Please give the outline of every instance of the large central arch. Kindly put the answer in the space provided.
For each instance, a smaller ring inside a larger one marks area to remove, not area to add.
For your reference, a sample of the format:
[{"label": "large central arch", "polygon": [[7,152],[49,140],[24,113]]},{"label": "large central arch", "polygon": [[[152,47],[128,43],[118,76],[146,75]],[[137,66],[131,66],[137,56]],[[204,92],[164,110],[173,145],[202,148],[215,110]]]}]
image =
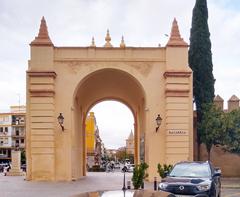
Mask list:
[{"label": "large central arch", "polygon": [[[144,130],[144,105],[145,95],[142,88],[140,83],[132,76],[124,71],[116,69],[109,68],[105,68],[94,72],[82,79],[77,87],[73,97],[74,99],[74,108],[76,109],[74,115],[75,127],[74,131],[81,133],[82,138],[76,138],[79,148],[83,151],[80,155],[78,151],[74,151],[75,157],[80,159],[73,165],[80,166],[76,163],[82,164],[83,174],[86,172],[85,165],[85,148],[81,149],[81,147],[85,141],[80,139],[85,139],[85,127],[83,127],[87,114],[91,107],[97,103],[104,100],[116,100],[121,102],[128,106],[132,112],[134,117],[135,148],[135,162],[138,163],[139,161],[139,137],[144,134],[139,132]],[[82,154],[83,158],[78,158]],[[81,118],[83,122],[80,122]]]},{"label": "large central arch", "polygon": [[[180,160],[193,160],[193,132],[192,85],[192,73],[188,65],[188,46],[180,36],[176,20],[174,20],[170,37],[166,47],[126,47],[123,42],[120,47],[112,47],[108,33],[104,47],[97,47],[93,45],[89,47],[55,47],[49,38],[44,17],[41,22],[39,34],[31,44],[31,56],[27,73],[27,121],[26,125],[27,163],[27,180],[68,180],[77,179],[85,175],[85,121],[88,110],[96,103],[107,99],[113,99],[125,103],[133,113],[135,121],[135,161],[139,162],[140,146],[144,156],[144,161],[149,164],[148,172],[150,182],[157,174],[157,163],[173,164]],[[64,132],[56,120],[60,112],[64,117]],[[162,124],[157,131],[155,118],[159,113],[162,118]]]}]

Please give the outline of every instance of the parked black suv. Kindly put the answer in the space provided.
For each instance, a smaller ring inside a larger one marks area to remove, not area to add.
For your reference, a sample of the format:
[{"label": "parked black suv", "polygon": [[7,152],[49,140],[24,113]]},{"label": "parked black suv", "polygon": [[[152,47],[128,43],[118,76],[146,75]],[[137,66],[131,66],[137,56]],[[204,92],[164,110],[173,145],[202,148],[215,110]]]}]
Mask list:
[{"label": "parked black suv", "polygon": [[176,164],[166,178],[162,179],[159,185],[159,190],[170,192],[176,195],[176,197],[192,196],[201,197],[220,197],[221,191],[221,182],[220,178],[221,174],[221,169],[215,169],[210,162],[206,162],[180,162]]}]

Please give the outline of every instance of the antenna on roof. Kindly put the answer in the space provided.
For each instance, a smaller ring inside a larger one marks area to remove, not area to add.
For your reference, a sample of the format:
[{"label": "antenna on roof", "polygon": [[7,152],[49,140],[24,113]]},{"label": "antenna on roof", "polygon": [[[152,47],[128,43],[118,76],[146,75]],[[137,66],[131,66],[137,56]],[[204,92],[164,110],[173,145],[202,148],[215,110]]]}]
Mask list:
[{"label": "antenna on roof", "polygon": [[16,94],[18,95],[18,103],[19,113],[20,111],[20,93]]}]

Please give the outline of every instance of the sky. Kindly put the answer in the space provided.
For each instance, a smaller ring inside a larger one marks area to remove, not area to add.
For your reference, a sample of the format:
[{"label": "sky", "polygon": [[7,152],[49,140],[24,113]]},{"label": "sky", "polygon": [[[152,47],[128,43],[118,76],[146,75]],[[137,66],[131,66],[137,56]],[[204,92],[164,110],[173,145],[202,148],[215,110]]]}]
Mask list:
[{"label": "sky", "polygon": [[[196,0],[50,0],[0,0],[0,95],[0,111],[8,110],[10,105],[25,104],[26,90],[26,71],[28,67],[28,61],[30,58],[30,49],[29,44],[38,33],[41,18],[44,15],[48,26],[49,35],[55,46],[89,46],[93,35],[97,46],[104,46],[106,31],[108,28],[112,39],[111,43],[115,46],[119,46],[121,40],[121,36],[123,35],[127,46],[133,46],[137,47],[146,46],[165,46],[168,39],[165,35],[170,33],[173,18],[176,17],[179,25],[180,32],[185,41],[189,42],[192,14],[192,10]],[[216,80],[215,85],[215,95],[219,94],[225,101],[225,108],[228,99],[234,94],[240,98],[240,6],[240,0],[208,0],[209,21],[208,22],[211,35],[213,62],[213,73]],[[131,129],[132,125],[125,131],[127,136]],[[108,104],[110,108],[117,104]],[[125,116],[124,111],[118,116]],[[101,115],[104,116],[104,109]]]},{"label": "sky", "polygon": [[122,147],[126,145],[126,140],[130,134],[131,130],[134,131],[134,118],[131,111],[130,110],[126,105],[116,101],[104,101],[94,106],[90,111],[93,111],[96,118],[97,125],[99,129],[99,133],[101,138],[103,141],[106,148],[115,149]]}]

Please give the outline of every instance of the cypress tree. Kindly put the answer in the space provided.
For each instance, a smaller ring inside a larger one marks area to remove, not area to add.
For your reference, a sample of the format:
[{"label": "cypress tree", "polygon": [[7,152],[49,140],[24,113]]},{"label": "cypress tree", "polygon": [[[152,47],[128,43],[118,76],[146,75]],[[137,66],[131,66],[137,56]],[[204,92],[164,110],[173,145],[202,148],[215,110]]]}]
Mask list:
[{"label": "cypress tree", "polygon": [[[196,2],[193,10],[192,21],[192,25],[190,35],[189,61],[189,64],[193,72],[193,91],[194,101],[196,105],[197,113],[197,122],[199,126],[202,120],[203,112],[203,105],[209,103],[213,102],[214,96],[214,84],[215,80],[212,72],[213,72],[212,58],[211,47],[210,34],[208,26],[208,15],[207,0],[196,0]],[[197,129],[198,143],[198,148],[201,142],[200,139],[201,134],[199,128]]]}]

